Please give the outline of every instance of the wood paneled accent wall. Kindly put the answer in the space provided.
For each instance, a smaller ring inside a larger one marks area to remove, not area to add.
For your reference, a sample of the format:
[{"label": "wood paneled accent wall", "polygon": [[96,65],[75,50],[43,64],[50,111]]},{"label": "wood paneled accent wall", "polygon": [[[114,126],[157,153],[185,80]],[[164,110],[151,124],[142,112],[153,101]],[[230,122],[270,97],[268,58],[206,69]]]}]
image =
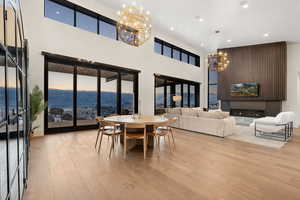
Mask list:
[{"label": "wood paneled accent wall", "polygon": [[[230,63],[229,67],[223,72],[219,73],[219,85],[218,91],[219,99],[225,101],[255,101],[281,101],[286,99],[287,55],[286,42],[278,42],[274,43],[256,45],[232,48],[220,49],[219,50],[227,52]],[[260,91],[258,97],[232,97],[230,94],[231,84],[238,83],[245,83],[247,82],[255,82],[259,84]]]}]

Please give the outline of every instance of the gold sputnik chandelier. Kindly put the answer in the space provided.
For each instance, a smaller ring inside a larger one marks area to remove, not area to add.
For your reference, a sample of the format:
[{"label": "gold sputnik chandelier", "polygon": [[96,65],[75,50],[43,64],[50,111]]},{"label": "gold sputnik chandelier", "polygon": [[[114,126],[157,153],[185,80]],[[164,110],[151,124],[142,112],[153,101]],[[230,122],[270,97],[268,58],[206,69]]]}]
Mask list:
[{"label": "gold sputnik chandelier", "polygon": [[214,71],[221,72],[227,69],[228,66],[230,62],[228,59],[228,54],[225,52],[219,51],[219,52],[212,54],[211,53],[208,57],[208,63],[209,69]]},{"label": "gold sputnik chandelier", "polygon": [[128,44],[136,46],[139,46],[143,44],[149,39],[151,35],[151,31],[152,27],[150,17],[150,13],[149,11],[145,11],[143,7],[137,8],[135,2],[133,2],[131,6],[127,6],[123,3],[123,9],[120,11],[118,11],[118,20],[117,25],[119,37],[122,41]]}]

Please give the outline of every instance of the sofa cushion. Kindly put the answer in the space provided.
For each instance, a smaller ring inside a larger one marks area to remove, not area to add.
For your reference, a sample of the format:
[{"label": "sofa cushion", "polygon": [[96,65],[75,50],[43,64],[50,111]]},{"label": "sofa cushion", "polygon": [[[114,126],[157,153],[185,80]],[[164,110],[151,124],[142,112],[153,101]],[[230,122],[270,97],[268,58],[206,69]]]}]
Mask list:
[{"label": "sofa cushion", "polygon": [[222,113],[218,112],[199,112],[199,117],[205,118],[218,119],[222,119],[226,118]]},{"label": "sofa cushion", "polygon": [[203,111],[203,108],[199,107],[195,107],[193,108],[192,109],[192,110],[201,111]]},{"label": "sofa cushion", "polygon": [[181,108],[168,108],[168,109],[167,113],[174,114],[176,114],[181,115],[182,111],[181,113]]},{"label": "sofa cushion", "polygon": [[229,117],[230,115],[230,113],[229,112],[225,112],[221,110],[209,110],[209,113],[217,113],[221,115],[225,118]]},{"label": "sofa cushion", "polygon": [[189,116],[198,117],[198,115],[199,111],[197,110],[195,110],[191,108],[182,108],[181,112],[182,110],[182,115],[185,116]]}]

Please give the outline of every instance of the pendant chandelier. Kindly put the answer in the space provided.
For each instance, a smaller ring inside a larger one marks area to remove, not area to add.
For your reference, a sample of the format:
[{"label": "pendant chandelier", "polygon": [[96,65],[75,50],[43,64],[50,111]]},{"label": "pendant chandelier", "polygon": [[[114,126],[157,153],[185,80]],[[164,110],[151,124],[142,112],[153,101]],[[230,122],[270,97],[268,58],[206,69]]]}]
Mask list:
[{"label": "pendant chandelier", "polygon": [[228,66],[230,62],[228,59],[228,54],[225,52],[219,51],[219,52],[212,54],[211,53],[208,57],[208,66],[210,70],[214,71],[221,72],[227,69]]},{"label": "pendant chandelier", "polygon": [[150,12],[143,9],[143,7],[137,8],[135,3],[134,2],[131,6],[127,6],[123,4],[123,9],[120,11],[118,11],[118,19],[117,26],[119,38],[122,41],[128,44],[136,46],[139,46],[143,44],[149,39],[151,35],[151,31],[152,27],[150,17]]}]

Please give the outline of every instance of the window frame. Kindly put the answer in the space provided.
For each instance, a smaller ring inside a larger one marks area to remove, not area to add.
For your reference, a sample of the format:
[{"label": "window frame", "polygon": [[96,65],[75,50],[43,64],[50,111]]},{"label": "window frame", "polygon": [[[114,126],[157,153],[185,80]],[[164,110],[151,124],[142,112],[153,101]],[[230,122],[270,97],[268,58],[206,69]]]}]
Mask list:
[{"label": "window frame", "polygon": [[[168,57],[169,56],[164,55],[164,46],[170,47],[171,49],[171,58],[178,61],[198,67],[200,67],[200,56],[190,52],[184,49],[169,43],[160,39],[156,37],[154,39],[154,52],[161,55]],[[175,49],[176,50],[180,52],[180,58],[179,60],[175,58],[173,53]],[[156,52],[155,45],[156,43],[161,45],[161,49],[160,53],[158,52]],[[187,62],[184,62],[182,59],[182,53],[188,54],[187,55]],[[195,58],[195,64],[191,64],[189,61],[189,57],[191,56]]]},{"label": "window frame", "polygon": [[121,74],[126,73],[134,75],[133,87],[134,95],[134,113],[138,113],[138,101],[139,95],[138,86],[138,76],[140,71],[109,65],[101,63],[97,63],[80,59],[48,53],[46,52],[42,52],[42,55],[44,55],[44,99],[46,103],[49,97],[48,90],[48,63],[51,62],[62,64],[70,65],[74,67],[73,78],[73,116],[73,126],[69,126],[57,128],[48,128],[48,109],[45,110],[44,115],[44,130],[46,134],[59,133],[71,131],[93,129],[97,128],[97,125],[84,125],[78,126],[77,123],[77,80],[77,67],[85,67],[92,68],[98,70],[97,77],[98,81],[97,86],[97,116],[101,116],[101,80],[101,71],[110,71],[118,73],[117,86],[117,102],[116,104],[117,114],[121,114],[121,91]]},{"label": "window frame", "polygon": [[[116,36],[115,40],[119,40],[118,37],[118,31],[116,26],[117,24],[118,23],[114,20],[104,16],[93,11],[85,8],[81,6],[75,4],[71,2],[64,0],[44,0],[44,17],[57,21],[57,20],[50,18],[46,16],[46,1],[48,1],[53,2],[62,6],[67,7],[73,10],[74,12],[74,23],[72,26],[86,31],[88,31],[77,26],[77,16],[76,18],[77,12],[78,12],[97,19],[97,30],[96,34],[106,37],[106,36],[100,34],[100,21],[102,21],[111,25],[115,27],[116,29]],[[58,21],[62,23],[64,22]]]},{"label": "window frame", "polygon": [[[215,109],[211,109],[210,106],[209,102],[210,98],[209,96],[210,92],[210,86],[217,86],[217,90],[218,90],[219,74],[217,73],[220,73],[216,71],[216,72],[218,75],[218,80],[217,78],[216,82],[210,83],[210,72],[213,70],[208,69],[208,75],[207,73],[208,78],[207,91],[207,109],[210,110],[217,110]],[[218,91],[217,93],[217,99],[218,97]],[[220,107],[220,105],[217,106]]]},{"label": "window frame", "polygon": [[[188,85],[188,94],[187,92],[188,98],[188,106],[186,107],[191,107],[190,91],[190,87],[194,85],[195,90],[194,99],[194,107],[199,107],[200,103],[200,89],[201,83],[183,79],[167,76],[158,74],[154,74],[154,113],[156,113],[157,109],[158,109],[156,105],[156,96],[157,80],[158,78],[164,80],[164,108],[175,108],[177,103],[173,101],[172,98],[176,93],[176,85],[181,85],[181,89],[180,90],[181,96],[183,96],[183,85],[186,84]],[[167,98],[167,87],[170,86],[170,92],[169,96],[171,104],[170,106],[168,105]],[[184,107],[183,102],[183,97],[179,107]],[[171,85],[167,84],[167,81],[171,81],[173,82]]]}]

